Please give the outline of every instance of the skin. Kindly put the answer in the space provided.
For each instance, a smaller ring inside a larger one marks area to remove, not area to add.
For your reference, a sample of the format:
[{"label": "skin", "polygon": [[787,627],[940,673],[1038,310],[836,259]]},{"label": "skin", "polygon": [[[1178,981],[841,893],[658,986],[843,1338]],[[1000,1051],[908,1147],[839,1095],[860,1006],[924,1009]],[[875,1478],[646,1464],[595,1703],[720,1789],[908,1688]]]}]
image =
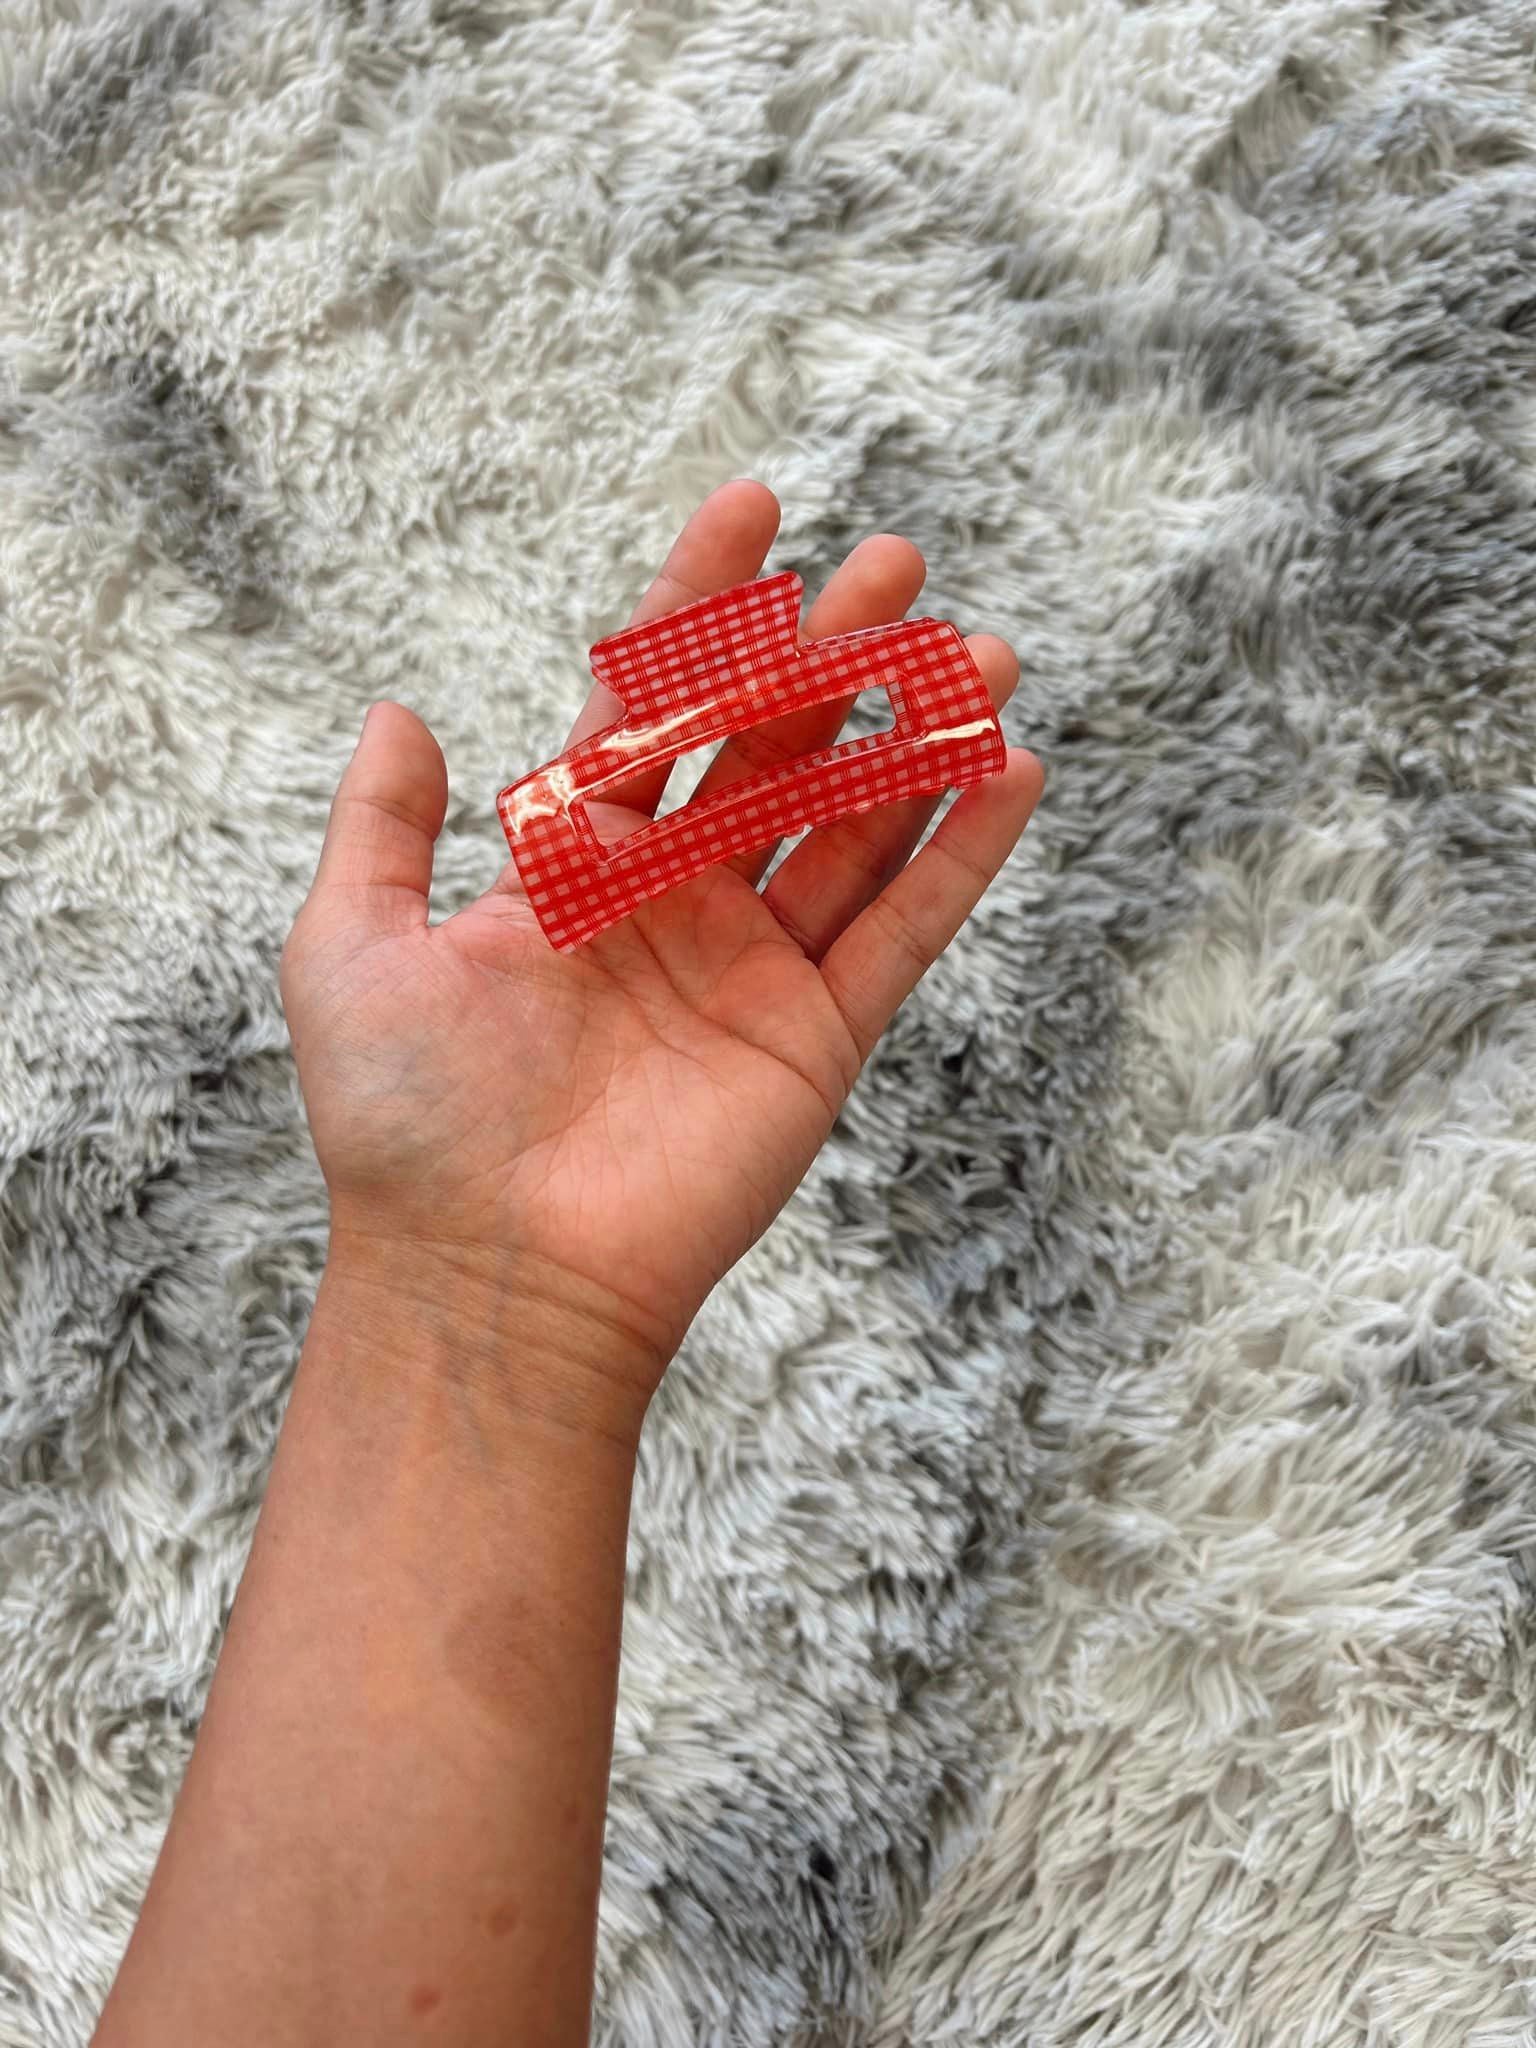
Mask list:
[{"label": "skin", "polygon": [[[329,2048],[336,2040],[571,2048],[587,2038],[603,1824],[619,1650],[626,1526],[636,1446],[649,1398],[707,1291],[771,1221],[807,1168],[880,1032],[1009,855],[1040,794],[1039,764],[1015,751],[1005,774],[959,796],[927,846],[910,858],[934,805],[906,803],[810,834],[760,889],[770,850],[700,876],[572,955],[547,947],[509,866],[479,901],[434,927],[426,903],[448,787],[440,748],[411,711],[375,705],[339,787],[314,886],[285,949],[281,985],[332,1212],[331,1248],[262,1513],[189,1770],[141,1917],[95,2037],[99,2048]],[[650,618],[757,573],[778,525],[772,494],[745,481],[717,490],[688,524],[634,617]],[[919,593],[924,564],[908,542],[881,535],[856,547],[811,608],[805,630],[820,635],[898,619]],[[833,738],[847,707],[813,709],[730,742],[709,770],[708,788]],[[1018,666],[999,639],[969,642],[996,703],[1011,693]],[[655,809],[660,783],[640,776],[607,826],[633,828]],[[596,690],[574,736],[610,721],[618,707]]]}]

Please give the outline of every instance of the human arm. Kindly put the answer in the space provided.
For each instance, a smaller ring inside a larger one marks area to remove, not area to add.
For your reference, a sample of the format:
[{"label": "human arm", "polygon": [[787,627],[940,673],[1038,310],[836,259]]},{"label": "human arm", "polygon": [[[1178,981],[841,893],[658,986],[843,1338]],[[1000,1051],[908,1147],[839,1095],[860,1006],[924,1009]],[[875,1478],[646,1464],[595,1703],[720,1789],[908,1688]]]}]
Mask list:
[{"label": "human arm", "polygon": [[[760,892],[761,859],[710,871],[571,956],[548,949],[509,869],[477,903],[436,927],[426,922],[433,847],[447,800],[442,754],[410,712],[376,707],[341,784],[314,888],[284,958],[284,990],[313,1131],[332,1197],[332,1245],[264,1507],[195,1752],[134,1940],[97,2033],[98,2047],[417,2041],[570,2045],[585,2038],[621,1613],[625,1527],[635,1448],[648,1399],[705,1293],[769,1222],[808,1166],[883,1024],[1007,856],[1039,791],[1030,757],[958,799],[929,845],[904,867],[932,806],[907,804],[810,834]],[[653,615],[755,573],[772,538],[777,508],[757,486],[719,491],[687,527],[639,615]],[[901,616],[922,580],[915,549],[880,538],[857,549],[812,608],[810,632],[847,630]],[[827,740],[843,708],[821,707],[725,749],[715,780]],[[1016,669],[1000,641],[971,643],[994,698],[1006,696]],[[638,825],[658,798],[654,778],[639,777],[624,806]],[[598,695],[583,730],[610,715]]]}]

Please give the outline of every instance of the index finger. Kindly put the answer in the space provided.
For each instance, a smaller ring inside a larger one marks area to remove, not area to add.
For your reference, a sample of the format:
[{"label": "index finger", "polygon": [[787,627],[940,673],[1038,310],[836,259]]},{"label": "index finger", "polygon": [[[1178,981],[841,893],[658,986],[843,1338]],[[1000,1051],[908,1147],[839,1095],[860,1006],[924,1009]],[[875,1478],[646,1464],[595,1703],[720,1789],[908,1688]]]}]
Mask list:
[{"label": "index finger", "polygon": [[[629,624],[640,624],[754,577],[761,567],[779,527],[780,507],[771,490],[751,480],[736,480],[718,487],[687,521],[660,571],[636,607]],[[669,770],[648,770],[604,795],[605,802],[649,815],[659,801]],[[619,719],[622,709],[618,698],[602,684],[595,684],[566,742],[568,748]]]}]

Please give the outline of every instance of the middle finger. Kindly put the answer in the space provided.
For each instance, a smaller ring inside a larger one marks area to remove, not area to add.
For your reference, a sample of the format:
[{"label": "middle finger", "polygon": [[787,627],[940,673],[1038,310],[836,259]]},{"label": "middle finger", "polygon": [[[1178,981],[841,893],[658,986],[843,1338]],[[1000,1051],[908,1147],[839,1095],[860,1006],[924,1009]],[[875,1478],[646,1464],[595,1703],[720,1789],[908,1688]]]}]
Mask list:
[{"label": "middle finger", "polygon": [[[834,573],[811,608],[804,625],[805,638],[815,638],[892,622],[902,618],[921,590],[926,571],[923,556],[913,544],[896,535],[873,535],[857,545]],[[830,745],[840,732],[854,698],[814,704],[730,737],[711,762],[693,795],[699,800],[735,782]],[[772,845],[733,858],[728,864],[755,883],[773,855]]]}]

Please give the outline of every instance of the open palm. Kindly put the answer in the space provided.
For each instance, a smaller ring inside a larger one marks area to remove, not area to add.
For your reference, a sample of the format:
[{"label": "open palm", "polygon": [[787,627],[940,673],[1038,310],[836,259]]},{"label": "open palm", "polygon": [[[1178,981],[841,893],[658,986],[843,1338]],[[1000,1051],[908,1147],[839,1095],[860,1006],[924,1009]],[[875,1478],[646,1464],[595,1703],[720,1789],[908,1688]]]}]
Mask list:
[{"label": "open palm", "polygon": [[[284,993],[317,1149],[332,1193],[334,1227],[399,1263],[442,1253],[513,1258],[545,1288],[556,1275],[664,1363],[708,1289],[769,1223],[809,1165],[881,1029],[923,971],[947,944],[1018,838],[1040,790],[1040,768],[1027,753],[1011,753],[1007,773],[962,795],[924,850],[909,860],[934,807],[927,799],[892,806],[812,832],[760,888],[773,849],[706,872],[569,955],[549,948],[509,866],[480,900],[435,927],[426,920],[433,850],[448,798],[442,753],[423,724],[400,705],[376,706],[341,783],[314,887],[284,954]],[[718,490],[688,524],[635,619],[655,616],[756,574],[778,524],[769,492],[744,482]],[[922,584],[922,557],[904,541],[878,536],[853,551],[809,613],[808,633],[842,632],[901,618]],[[835,737],[849,707],[824,704],[728,742],[707,773],[706,790]],[[666,773],[638,776],[599,827],[612,835],[642,825],[659,802]],[[982,636],[969,643],[996,703],[1010,693],[1018,668],[1003,642]],[[580,738],[618,716],[617,703],[599,686],[572,735]]]}]

